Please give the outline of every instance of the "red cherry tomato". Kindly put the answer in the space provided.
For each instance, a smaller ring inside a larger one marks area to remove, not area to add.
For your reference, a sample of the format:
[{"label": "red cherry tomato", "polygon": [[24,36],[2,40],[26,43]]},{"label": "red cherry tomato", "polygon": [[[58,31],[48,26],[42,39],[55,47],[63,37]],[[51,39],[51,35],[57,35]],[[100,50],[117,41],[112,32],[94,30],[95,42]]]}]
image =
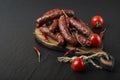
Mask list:
[{"label": "red cherry tomato", "polygon": [[101,28],[103,26],[103,22],[104,22],[102,17],[97,15],[98,16],[93,16],[91,20],[91,23],[94,28]]},{"label": "red cherry tomato", "polygon": [[85,67],[84,60],[81,58],[77,58],[73,60],[71,64],[71,68],[75,71],[83,71]]},{"label": "red cherry tomato", "polygon": [[100,36],[98,34],[94,33],[92,34],[91,34],[90,38],[89,38],[91,42],[91,46],[100,46],[102,42]]}]

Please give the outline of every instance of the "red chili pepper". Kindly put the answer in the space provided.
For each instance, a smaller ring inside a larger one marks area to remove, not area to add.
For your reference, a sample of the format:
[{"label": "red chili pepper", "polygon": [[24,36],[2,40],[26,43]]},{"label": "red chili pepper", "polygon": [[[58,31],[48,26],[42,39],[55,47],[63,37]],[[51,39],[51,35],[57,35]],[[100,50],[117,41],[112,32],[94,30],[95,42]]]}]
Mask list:
[{"label": "red chili pepper", "polygon": [[34,50],[37,54],[38,58],[38,62],[40,62],[40,54],[41,54],[39,49],[37,47],[33,47]]},{"label": "red chili pepper", "polygon": [[99,35],[102,40],[103,38],[105,30],[106,32],[106,27],[102,32],[101,31]]},{"label": "red chili pepper", "polygon": [[64,55],[65,56],[76,51],[76,48],[74,48],[72,49],[67,51]]},{"label": "red chili pepper", "polygon": [[46,34],[42,33],[42,39],[43,39],[48,42],[49,42],[48,38],[47,38]]}]

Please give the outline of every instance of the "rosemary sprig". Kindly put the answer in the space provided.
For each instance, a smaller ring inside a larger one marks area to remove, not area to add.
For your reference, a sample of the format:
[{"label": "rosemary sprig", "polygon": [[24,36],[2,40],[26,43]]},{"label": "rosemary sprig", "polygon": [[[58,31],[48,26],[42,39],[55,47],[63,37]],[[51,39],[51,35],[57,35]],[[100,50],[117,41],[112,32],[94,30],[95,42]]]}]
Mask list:
[{"label": "rosemary sprig", "polygon": [[103,56],[108,57],[108,55],[104,52],[98,52],[96,53],[88,56],[84,55],[78,56],[74,56],[70,58],[71,57],[59,57],[57,58],[59,62],[70,62],[74,60],[76,58],[80,58],[84,59],[85,62],[90,63],[95,67],[101,69],[102,69],[102,67],[94,62],[92,59],[98,56]]}]

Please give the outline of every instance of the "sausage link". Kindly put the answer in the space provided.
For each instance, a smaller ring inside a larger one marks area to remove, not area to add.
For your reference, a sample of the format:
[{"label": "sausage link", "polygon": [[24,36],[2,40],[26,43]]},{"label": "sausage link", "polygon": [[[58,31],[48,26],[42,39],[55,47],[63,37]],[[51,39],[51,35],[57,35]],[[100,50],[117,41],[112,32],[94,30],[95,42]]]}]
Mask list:
[{"label": "sausage link", "polygon": [[53,23],[49,26],[49,30],[52,32],[55,32],[56,28],[57,30],[58,24],[58,20],[57,19],[53,20]]},{"label": "sausage link", "polygon": [[[69,9],[63,9],[61,10],[61,9],[57,8],[47,11],[44,15],[48,15],[56,11],[60,12],[59,11],[62,12],[62,14],[64,14],[63,11],[69,16],[73,16],[74,15],[74,11]],[[62,10],[64,10],[62,11]]]},{"label": "sausage link", "polygon": [[91,44],[91,43],[88,38],[84,37],[85,36],[79,35],[76,31],[75,36],[76,38],[79,43],[83,46],[90,46]]},{"label": "sausage link", "polygon": [[[64,15],[63,11],[59,9],[55,9],[51,10],[49,12],[45,13],[46,14],[36,20],[36,26],[38,27],[42,26],[45,22],[49,21],[55,18],[58,18],[62,15]],[[74,11],[70,10],[66,10],[65,8],[64,12],[69,16],[73,16],[74,15]]]},{"label": "sausage link", "polygon": [[69,31],[67,25],[66,20],[64,16],[61,16],[59,19],[59,26],[60,32],[61,32],[63,37],[64,37],[67,42],[73,45],[76,45],[77,44],[77,40],[73,37],[72,36]]},{"label": "sausage link", "polygon": [[73,26],[79,31],[85,35],[89,36],[92,32],[93,33],[92,31],[83,21],[76,18],[70,18],[70,24]]},{"label": "sausage link", "polygon": [[58,45],[64,45],[64,38],[60,35],[56,35],[51,32],[48,27],[41,27],[39,28],[41,32],[47,35],[53,39],[57,41],[58,41]]}]

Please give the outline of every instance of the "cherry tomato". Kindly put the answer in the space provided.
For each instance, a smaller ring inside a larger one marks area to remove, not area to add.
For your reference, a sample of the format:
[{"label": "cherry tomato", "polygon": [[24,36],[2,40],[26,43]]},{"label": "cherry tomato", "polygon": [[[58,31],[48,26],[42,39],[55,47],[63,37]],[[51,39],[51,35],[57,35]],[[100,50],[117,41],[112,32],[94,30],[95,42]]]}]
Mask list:
[{"label": "cherry tomato", "polygon": [[102,17],[97,15],[98,16],[93,16],[91,20],[91,23],[94,28],[101,28],[103,26],[103,22],[104,22]]},{"label": "cherry tomato", "polygon": [[75,71],[83,71],[85,67],[84,60],[81,58],[77,58],[73,60],[71,64],[71,68]]},{"label": "cherry tomato", "polygon": [[94,33],[92,34],[91,34],[89,39],[91,42],[91,46],[100,46],[102,42],[100,36],[98,34]]}]

